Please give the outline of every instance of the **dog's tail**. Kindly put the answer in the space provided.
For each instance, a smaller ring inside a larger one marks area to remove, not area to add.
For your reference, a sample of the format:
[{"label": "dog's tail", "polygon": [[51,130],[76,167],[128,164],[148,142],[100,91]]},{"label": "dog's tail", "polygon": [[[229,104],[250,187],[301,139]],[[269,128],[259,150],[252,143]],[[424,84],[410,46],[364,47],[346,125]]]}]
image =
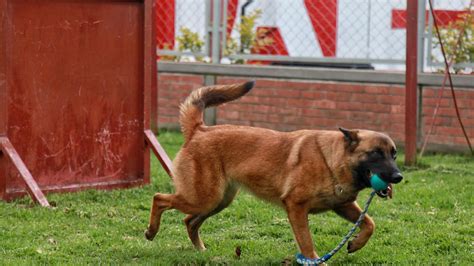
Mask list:
[{"label": "dog's tail", "polygon": [[255,83],[254,81],[248,81],[250,82],[228,85],[219,85],[199,88],[191,93],[180,107],[180,115],[179,120],[184,137],[185,142],[189,141],[192,137],[197,129],[203,124],[203,112],[205,108],[212,106],[216,106],[239,98],[244,95],[252,89]]}]

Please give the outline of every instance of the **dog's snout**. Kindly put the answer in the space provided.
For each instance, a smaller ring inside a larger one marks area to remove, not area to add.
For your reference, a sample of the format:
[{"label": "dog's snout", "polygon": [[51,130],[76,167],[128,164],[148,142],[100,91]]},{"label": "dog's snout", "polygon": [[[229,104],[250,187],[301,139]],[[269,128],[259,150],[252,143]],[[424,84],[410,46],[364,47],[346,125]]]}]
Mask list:
[{"label": "dog's snout", "polygon": [[392,173],[391,179],[391,183],[398,183],[402,181],[403,177],[401,173],[397,172],[393,174]]}]

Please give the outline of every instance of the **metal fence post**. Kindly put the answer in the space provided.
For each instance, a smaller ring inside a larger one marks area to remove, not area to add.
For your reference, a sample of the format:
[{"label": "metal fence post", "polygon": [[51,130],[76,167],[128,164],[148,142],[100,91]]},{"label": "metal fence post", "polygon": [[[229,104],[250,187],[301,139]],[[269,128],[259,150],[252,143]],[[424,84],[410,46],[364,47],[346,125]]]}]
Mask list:
[{"label": "metal fence post", "polygon": [[227,12],[228,4],[228,0],[222,0],[222,21],[220,26],[221,34],[221,56],[223,55],[225,50],[227,46],[227,24],[228,16]]},{"label": "metal fence post", "polygon": [[[425,44],[425,40],[427,36],[425,29],[426,13],[426,0],[419,0],[418,3],[418,61],[418,65],[417,67],[418,73],[423,73],[424,69],[425,59],[424,61],[426,45]],[[417,97],[418,101],[417,102],[417,143],[421,142],[423,135],[423,116],[422,118],[423,110],[423,105],[422,107],[423,98],[422,94],[423,90],[423,86],[419,85],[417,91],[418,93]]]},{"label": "metal fence post", "polygon": [[417,126],[417,76],[418,72],[417,69],[418,63],[417,56],[418,48],[417,44],[418,38],[418,0],[407,0],[407,16],[406,49],[406,83],[405,106],[406,104],[405,113],[405,151],[406,149],[405,162],[406,165],[412,165],[416,163]]},{"label": "metal fence post", "polygon": [[212,33],[211,38],[212,36],[211,45],[211,55],[212,63],[216,64],[221,62],[220,61],[220,32],[221,4],[221,0],[213,0],[212,3]]},{"label": "metal fence post", "polygon": [[210,57],[211,53],[211,49],[212,29],[212,21],[211,17],[212,9],[212,5],[211,0],[205,0],[205,17],[204,21],[205,37],[205,45],[204,50],[206,55]]},{"label": "metal fence post", "polygon": [[425,39],[427,36],[425,32],[426,7],[426,0],[419,0],[418,3],[418,57],[418,72],[420,73],[424,72],[424,64]]},{"label": "metal fence post", "polygon": [[[212,19],[210,19],[209,24],[208,30],[207,39],[210,44],[211,63],[215,64],[219,64],[221,56],[220,54],[221,42],[221,14],[222,10],[221,5],[221,0],[210,0],[205,3],[209,5],[207,9],[206,7],[206,12],[212,13]],[[204,121],[206,125],[216,125],[216,107],[212,107],[208,108],[204,111]],[[204,75],[204,85],[207,86],[216,85],[216,76],[210,75]]]},{"label": "metal fence post", "polygon": [[[206,125],[216,125],[216,119],[217,121],[216,112],[217,114],[215,106],[210,108],[206,108],[204,112],[204,121]],[[212,75],[205,75],[204,78],[204,85],[207,86],[215,85],[216,83],[216,76]]]}]

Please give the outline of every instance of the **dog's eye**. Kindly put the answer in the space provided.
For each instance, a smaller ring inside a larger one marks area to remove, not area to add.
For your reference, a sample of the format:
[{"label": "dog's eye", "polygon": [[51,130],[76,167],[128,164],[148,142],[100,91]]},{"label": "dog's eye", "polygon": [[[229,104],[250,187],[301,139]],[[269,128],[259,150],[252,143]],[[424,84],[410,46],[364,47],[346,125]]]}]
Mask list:
[{"label": "dog's eye", "polygon": [[382,150],[381,149],[378,149],[374,150],[370,152],[369,153],[370,156],[373,157],[382,157],[383,159],[384,155],[384,154]]},{"label": "dog's eye", "polygon": [[397,156],[397,152],[393,147],[391,150],[391,154],[393,159],[396,160]]}]

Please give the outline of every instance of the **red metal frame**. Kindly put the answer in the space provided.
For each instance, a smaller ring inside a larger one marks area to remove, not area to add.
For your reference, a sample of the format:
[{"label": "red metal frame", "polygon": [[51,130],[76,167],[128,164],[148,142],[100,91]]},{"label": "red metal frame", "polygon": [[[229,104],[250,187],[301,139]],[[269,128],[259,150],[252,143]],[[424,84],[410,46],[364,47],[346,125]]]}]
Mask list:
[{"label": "red metal frame", "polygon": [[[7,68],[5,60],[0,60],[0,135],[6,135],[7,127],[7,91],[6,72],[6,68]],[[0,37],[6,36],[6,29],[5,25],[6,21],[6,12],[7,4],[6,0],[0,0]],[[7,53],[6,52],[6,43],[0,40],[0,58],[6,58]]]},{"label": "red metal frame", "polygon": [[49,207],[49,203],[28,169],[20,157],[7,137],[0,137],[0,148],[5,156],[10,159],[10,161],[15,167],[25,182],[27,186],[27,190],[31,197],[42,206]]},{"label": "red metal frame", "polygon": [[418,71],[417,66],[417,55],[418,13],[418,0],[407,0],[407,22],[406,45],[406,91],[405,102],[406,106],[405,113],[405,146],[406,151],[405,160],[405,165],[411,165],[416,163],[417,127],[417,75]]},{"label": "red metal frame", "polygon": [[151,122],[150,128],[156,133],[158,132],[158,112],[158,102],[157,79],[157,51],[156,53],[158,39],[157,38],[157,29],[156,25],[157,15],[157,0],[153,0],[151,1],[145,2],[145,10],[148,10],[149,16],[145,17],[145,25],[151,25],[151,29],[149,31],[152,35],[147,37],[152,39],[148,40],[147,38],[146,43],[150,43],[149,47],[144,48],[151,52],[148,57],[151,61],[150,60],[151,82],[151,86],[149,95],[151,96],[150,107],[151,112],[150,116]]},{"label": "red metal frame", "polygon": [[152,148],[153,152],[160,162],[162,166],[171,178],[172,176],[172,162],[159,142],[156,138],[154,134],[151,130],[145,130],[145,136],[147,144]]},{"label": "red metal frame", "polygon": [[[28,192],[34,200],[44,206],[49,204],[41,191],[71,191],[89,188],[112,188],[136,186],[150,182],[150,147],[154,151],[167,171],[171,173],[171,162],[150,130],[150,121],[157,111],[151,109],[156,101],[157,85],[155,10],[155,0],[121,2],[97,0],[100,5],[89,6],[91,2],[76,2],[72,5],[62,2],[26,0],[0,0],[0,198],[8,200]],[[36,19],[36,9],[41,9],[37,13],[48,11],[48,17],[39,21],[49,27],[31,27],[23,21],[30,18]],[[103,128],[107,129],[105,142],[99,138]],[[124,12],[136,23],[122,20]],[[65,14],[74,17],[69,21],[62,19]],[[12,35],[11,29],[14,25],[19,34]],[[32,51],[38,51],[38,59],[31,56]],[[82,49],[84,45],[92,45],[94,49]],[[63,64],[56,63],[62,57],[66,57]],[[77,41],[65,42],[66,37]],[[37,45],[26,50],[24,46]],[[29,33],[21,36],[22,30]],[[109,70],[113,67],[118,73]]]},{"label": "red metal frame", "polygon": [[147,184],[150,182],[149,177],[150,164],[149,159],[149,149],[151,148],[163,167],[171,178],[172,163],[168,156],[157,139],[153,131],[157,132],[157,74],[156,37],[156,26],[155,22],[156,16],[156,4],[155,0],[145,1],[145,10],[149,11],[145,17],[146,34],[145,37],[145,52],[150,54],[145,54],[145,69],[150,70],[145,72],[145,89],[144,120],[144,133],[146,148],[144,156],[145,156],[145,170],[148,171],[145,175]]}]

